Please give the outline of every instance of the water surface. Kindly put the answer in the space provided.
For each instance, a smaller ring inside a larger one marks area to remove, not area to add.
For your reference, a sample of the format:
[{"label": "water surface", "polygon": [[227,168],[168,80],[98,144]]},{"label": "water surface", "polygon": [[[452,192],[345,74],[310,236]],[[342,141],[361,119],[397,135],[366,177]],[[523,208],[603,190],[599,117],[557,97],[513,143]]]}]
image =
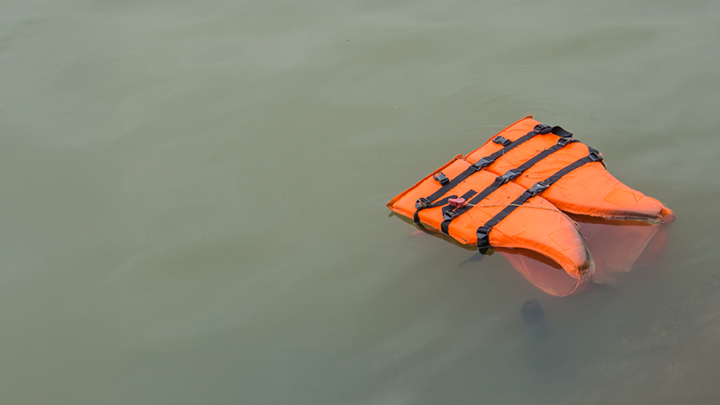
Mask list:
[{"label": "water surface", "polygon": [[[0,389],[4,404],[496,404],[713,403],[720,397],[720,274],[717,266],[720,218],[713,210],[719,195],[720,108],[720,3],[708,1],[505,2],[415,1],[89,1],[7,0],[0,7],[0,180],[3,185],[0,290]],[[473,253],[432,237],[411,236],[416,229],[388,215],[385,202],[454,156],[474,149],[499,130],[528,114],[547,124],[562,126],[603,153],[609,170],[628,185],[661,200],[677,213],[663,258],[655,268],[618,275],[617,293],[552,298],[531,285],[500,255],[463,264]],[[550,339],[541,345],[528,339],[520,315],[521,304],[534,297],[544,307]]]}]

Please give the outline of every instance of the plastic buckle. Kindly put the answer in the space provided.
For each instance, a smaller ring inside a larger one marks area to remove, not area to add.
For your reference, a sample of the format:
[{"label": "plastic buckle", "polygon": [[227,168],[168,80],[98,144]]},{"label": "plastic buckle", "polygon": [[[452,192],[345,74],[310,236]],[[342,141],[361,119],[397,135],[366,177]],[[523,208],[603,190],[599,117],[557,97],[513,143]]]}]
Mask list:
[{"label": "plastic buckle", "polygon": [[507,172],[500,176],[496,177],[496,180],[500,180],[501,181],[501,185],[506,183],[518,177],[521,173],[521,172],[514,170],[516,169],[511,169],[507,171]]},{"label": "plastic buckle", "polygon": [[441,172],[434,174],[433,177],[434,179],[438,181],[441,185],[444,185],[450,182],[450,180]]},{"label": "plastic buckle", "polygon": [[503,146],[508,146],[512,141],[501,136],[498,136],[491,141],[497,144],[499,144]]},{"label": "plastic buckle", "polygon": [[445,212],[444,211],[443,218],[446,221],[450,221],[454,218],[459,215],[456,211],[452,210],[449,210]]},{"label": "plastic buckle", "polygon": [[547,125],[539,124],[534,127],[533,131],[537,133],[537,134],[544,135],[548,134],[552,131],[552,127],[551,127]]},{"label": "plastic buckle", "polygon": [[425,208],[430,204],[430,201],[425,198],[422,197],[418,199],[415,204],[416,209],[420,209]]},{"label": "plastic buckle", "polygon": [[603,158],[599,151],[595,150],[591,150],[588,157],[589,157],[592,162],[596,162],[604,160],[603,159]]},{"label": "plastic buckle", "polygon": [[464,198],[452,198],[447,200],[450,206],[458,208],[462,208],[468,205]]},{"label": "plastic buckle", "polygon": [[[488,226],[482,226],[477,229],[477,237],[478,241],[484,240],[488,240],[489,236],[489,232],[490,232],[492,228]],[[479,241],[478,244],[480,247],[479,243]]]},{"label": "plastic buckle", "polygon": [[527,190],[533,197],[539,193],[544,191],[545,190],[550,186],[542,182],[539,182],[534,184],[531,188]]},{"label": "plastic buckle", "polygon": [[562,147],[566,146],[569,142],[570,143],[576,142],[576,140],[572,138],[566,137],[562,137],[558,139],[557,144],[558,145]]},{"label": "plastic buckle", "polygon": [[484,157],[471,166],[477,171],[478,171],[487,166],[488,166],[494,162]]}]

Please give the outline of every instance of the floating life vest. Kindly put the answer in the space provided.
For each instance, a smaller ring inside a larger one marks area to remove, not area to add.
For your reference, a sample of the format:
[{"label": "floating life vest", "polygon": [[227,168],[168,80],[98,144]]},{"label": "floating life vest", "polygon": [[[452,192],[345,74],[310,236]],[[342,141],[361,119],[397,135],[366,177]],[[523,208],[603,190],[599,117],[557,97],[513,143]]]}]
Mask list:
[{"label": "floating life vest", "polygon": [[593,260],[575,223],[560,211],[613,219],[635,219],[661,222],[665,219],[672,219],[673,213],[659,202],[622,184],[605,170],[601,155],[597,150],[577,142],[570,133],[559,127],[548,127],[527,116],[504,130],[466,157],[459,155],[409,189],[392,199],[387,205],[394,212],[410,218],[419,226],[430,226],[466,245],[476,245],[482,254],[492,247],[510,249],[526,249],[546,256],[558,264],[573,278],[581,280],[591,277],[594,269]]}]

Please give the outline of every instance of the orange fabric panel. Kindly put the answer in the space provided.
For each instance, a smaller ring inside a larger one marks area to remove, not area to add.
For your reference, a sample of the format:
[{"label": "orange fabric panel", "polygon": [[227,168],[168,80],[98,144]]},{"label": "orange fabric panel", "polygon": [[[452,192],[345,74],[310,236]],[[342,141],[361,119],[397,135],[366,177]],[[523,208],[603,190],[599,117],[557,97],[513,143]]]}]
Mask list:
[{"label": "orange fabric panel", "polygon": [[[661,222],[666,216],[673,217],[672,212],[658,201],[626,186],[609,173],[600,162],[591,162],[567,174],[542,193],[542,196],[561,210],[570,213],[612,219],[631,219]],[[588,146],[578,142],[569,145],[555,152],[530,168],[513,181],[529,189],[536,183],[549,177],[562,168],[588,155],[589,151]],[[499,158],[485,169],[498,175],[519,166],[542,151],[556,144],[559,136],[552,134],[536,136]],[[530,117],[526,117],[497,134],[507,139],[514,141],[530,132],[539,122]],[[493,137],[482,146],[469,154],[466,159],[472,163],[501,149],[501,145],[491,142]]]}]

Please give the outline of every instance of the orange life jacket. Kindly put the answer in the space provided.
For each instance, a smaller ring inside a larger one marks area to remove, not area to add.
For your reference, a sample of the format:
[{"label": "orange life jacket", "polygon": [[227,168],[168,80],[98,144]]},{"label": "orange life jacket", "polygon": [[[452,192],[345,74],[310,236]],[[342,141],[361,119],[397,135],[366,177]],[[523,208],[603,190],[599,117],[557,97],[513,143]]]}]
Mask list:
[{"label": "orange life jacket", "polygon": [[560,211],[616,219],[636,219],[661,222],[673,217],[672,212],[657,201],[625,186],[606,171],[599,152],[572,139],[572,134],[559,127],[544,126],[529,116],[507,128],[466,157],[460,155],[390,201],[387,206],[396,213],[412,218],[417,225],[428,225],[464,244],[476,244],[482,254],[490,247],[527,249],[541,254],[558,263],[568,274],[577,279],[583,279],[592,274],[594,267],[592,259],[575,223]]}]

